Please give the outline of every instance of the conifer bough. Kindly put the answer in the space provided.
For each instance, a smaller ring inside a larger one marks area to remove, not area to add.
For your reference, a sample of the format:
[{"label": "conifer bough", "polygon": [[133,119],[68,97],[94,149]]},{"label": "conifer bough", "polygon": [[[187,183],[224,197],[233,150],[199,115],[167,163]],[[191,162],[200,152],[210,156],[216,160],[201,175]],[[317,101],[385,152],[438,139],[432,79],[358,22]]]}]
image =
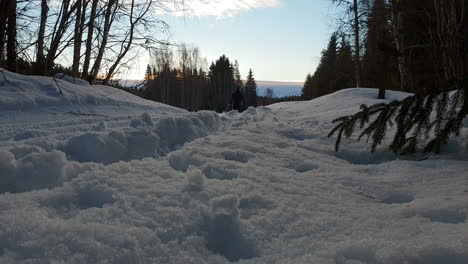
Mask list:
[{"label": "conifer bough", "polygon": [[394,101],[387,104],[383,103],[370,106],[361,105],[361,111],[351,115],[338,118],[332,122],[336,125],[329,134],[328,138],[337,134],[335,146],[335,150],[339,151],[340,144],[343,137],[350,138],[354,133],[357,126],[362,130],[358,137],[359,140],[365,137],[372,143],[371,152],[375,152],[377,147],[383,143],[383,139],[387,136],[388,128],[396,126],[396,130],[390,148],[393,152],[404,154],[409,154],[417,152],[420,141],[425,141],[424,152],[431,152],[440,153],[442,145],[447,144],[450,137],[460,135],[463,124],[463,119],[466,117],[468,108],[465,97],[468,96],[467,77],[463,82],[465,88],[452,92],[445,92],[440,94],[434,93],[423,95],[416,95],[410,96],[401,101]]}]

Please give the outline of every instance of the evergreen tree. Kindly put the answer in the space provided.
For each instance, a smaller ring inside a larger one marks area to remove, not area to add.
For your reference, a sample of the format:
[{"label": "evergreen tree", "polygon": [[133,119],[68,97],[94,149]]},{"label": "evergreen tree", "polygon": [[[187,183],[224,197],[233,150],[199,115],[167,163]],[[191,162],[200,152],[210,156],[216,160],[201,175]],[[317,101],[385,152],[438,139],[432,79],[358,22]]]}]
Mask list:
[{"label": "evergreen tree", "polygon": [[233,91],[234,83],[234,70],[230,61],[225,55],[222,55],[217,61],[210,66],[210,72],[209,74],[211,82],[211,90],[210,94],[211,98],[211,107],[217,111],[222,112],[226,110],[230,100],[231,95]]},{"label": "evergreen tree", "polygon": [[335,85],[329,92],[334,92],[343,89],[353,87],[356,83],[356,79],[355,81],[356,76],[354,72],[355,71],[355,67],[352,49],[349,39],[342,35],[340,42],[337,57],[337,61],[335,69],[335,74],[334,78],[336,78]]},{"label": "evergreen tree", "polygon": [[320,79],[319,90],[319,96],[320,96],[336,91],[336,73],[338,49],[338,40],[337,35],[335,32],[331,37],[326,51],[323,72],[322,71],[323,76]]},{"label": "evergreen tree", "polygon": [[257,86],[256,82],[254,78],[252,69],[250,69],[247,78],[245,86],[244,93],[245,103],[246,107],[253,106],[253,107],[257,107]]},{"label": "evergreen tree", "polygon": [[150,65],[148,63],[147,68],[145,72],[145,75],[144,80],[147,82],[153,79],[154,79],[153,71]]},{"label": "evergreen tree", "polygon": [[243,82],[241,78],[241,75],[239,69],[239,65],[237,60],[235,60],[235,62],[233,66],[234,76],[234,89],[240,88],[238,89],[243,90]]},{"label": "evergreen tree", "polygon": [[336,71],[338,55],[337,51],[338,51],[337,35],[335,32],[330,38],[327,49],[322,52],[322,56],[319,64],[310,82],[311,83],[307,88],[305,92],[312,99],[332,92],[337,90],[336,85],[336,75],[337,75]]},{"label": "evergreen tree", "polygon": [[307,74],[306,79],[304,85],[302,89],[302,93],[301,97],[306,100],[308,100],[312,99],[312,95],[311,92],[313,88],[313,79],[311,74],[309,72],[308,75]]},{"label": "evergreen tree", "polygon": [[393,88],[395,84],[391,82],[391,77],[395,75],[396,67],[392,67],[391,54],[386,54],[381,48],[382,46],[389,45],[392,41],[390,27],[390,12],[386,5],[385,0],[374,0],[371,12],[369,14],[367,20],[367,37],[365,41],[365,52],[363,62],[364,84],[368,87],[379,88],[379,99],[385,99],[385,90]]}]

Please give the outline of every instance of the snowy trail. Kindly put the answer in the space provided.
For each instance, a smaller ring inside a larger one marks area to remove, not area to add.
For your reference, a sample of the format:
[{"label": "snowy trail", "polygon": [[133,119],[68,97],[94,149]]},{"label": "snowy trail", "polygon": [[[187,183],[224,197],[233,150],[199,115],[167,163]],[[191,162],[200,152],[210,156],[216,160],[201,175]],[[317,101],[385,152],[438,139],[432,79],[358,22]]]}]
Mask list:
[{"label": "snowy trail", "polygon": [[[349,89],[308,102],[285,103],[248,110],[241,114],[232,112],[219,115],[212,112],[191,113],[156,104],[117,106],[112,103],[58,106],[34,111],[0,111],[0,252],[0,263],[231,263],[430,263],[468,263],[468,146],[466,139],[468,128],[464,128],[462,137],[452,140],[442,156],[418,155],[403,158],[389,152],[383,146],[373,156],[365,143],[352,140],[344,142],[343,152],[333,152],[334,139],[327,138],[333,118],[354,111],[363,103],[375,103],[375,89]],[[62,114],[82,108],[80,113],[104,113],[106,117]],[[407,94],[389,91],[390,99],[403,99]]]}]

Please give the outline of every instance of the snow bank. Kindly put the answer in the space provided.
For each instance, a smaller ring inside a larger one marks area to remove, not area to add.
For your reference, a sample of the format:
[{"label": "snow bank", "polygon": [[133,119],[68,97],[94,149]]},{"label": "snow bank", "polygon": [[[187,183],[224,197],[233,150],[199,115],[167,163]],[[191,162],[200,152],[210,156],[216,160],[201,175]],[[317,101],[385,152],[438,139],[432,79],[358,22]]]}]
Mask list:
[{"label": "snow bank", "polygon": [[77,175],[89,169],[71,162],[66,160],[65,153],[55,150],[51,152],[32,152],[20,158],[15,157],[14,153],[4,150],[0,150],[0,193],[19,193],[46,188],[49,189],[59,186]]},{"label": "snow bank", "polygon": [[97,85],[90,85],[86,81],[68,76],[63,74],[57,74],[54,78],[38,76],[26,76],[2,70],[5,75],[0,75],[0,110],[24,111],[41,109],[49,107],[60,107],[69,109],[74,106],[113,106],[118,107],[129,106],[135,108],[153,109],[157,108],[162,111],[179,112],[184,111],[158,103],[145,100],[121,90],[107,86]]},{"label": "snow bank", "polygon": [[140,118],[134,119],[130,122],[130,128],[119,131],[112,130],[108,132],[93,132],[85,133],[69,138],[61,147],[70,159],[82,162],[94,162],[108,164],[120,161],[126,161],[151,157],[161,157],[172,151],[197,138],[203,137],[213,133],[219,128],[219,119],[217,114],[210,112],[200,112],[183,116],[169,117],[164,117],[160,119],[155,123],[147,113],[143,114]]}]

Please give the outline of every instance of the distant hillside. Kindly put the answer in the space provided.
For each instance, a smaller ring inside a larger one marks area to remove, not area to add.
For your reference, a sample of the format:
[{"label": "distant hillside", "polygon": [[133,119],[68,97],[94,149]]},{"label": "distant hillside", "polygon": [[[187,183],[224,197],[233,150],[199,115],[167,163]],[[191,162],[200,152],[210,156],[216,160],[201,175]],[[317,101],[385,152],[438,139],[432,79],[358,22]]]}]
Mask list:
[{"label": "distant hillside", "polygon": [[300,95],[303,86],[303,82],[285,82],[265,81],[257,81],[257,85],[258,87],[257,92],[259,96],[263,96],[267,88],[272,88],[276,98],[288,96]]}]

